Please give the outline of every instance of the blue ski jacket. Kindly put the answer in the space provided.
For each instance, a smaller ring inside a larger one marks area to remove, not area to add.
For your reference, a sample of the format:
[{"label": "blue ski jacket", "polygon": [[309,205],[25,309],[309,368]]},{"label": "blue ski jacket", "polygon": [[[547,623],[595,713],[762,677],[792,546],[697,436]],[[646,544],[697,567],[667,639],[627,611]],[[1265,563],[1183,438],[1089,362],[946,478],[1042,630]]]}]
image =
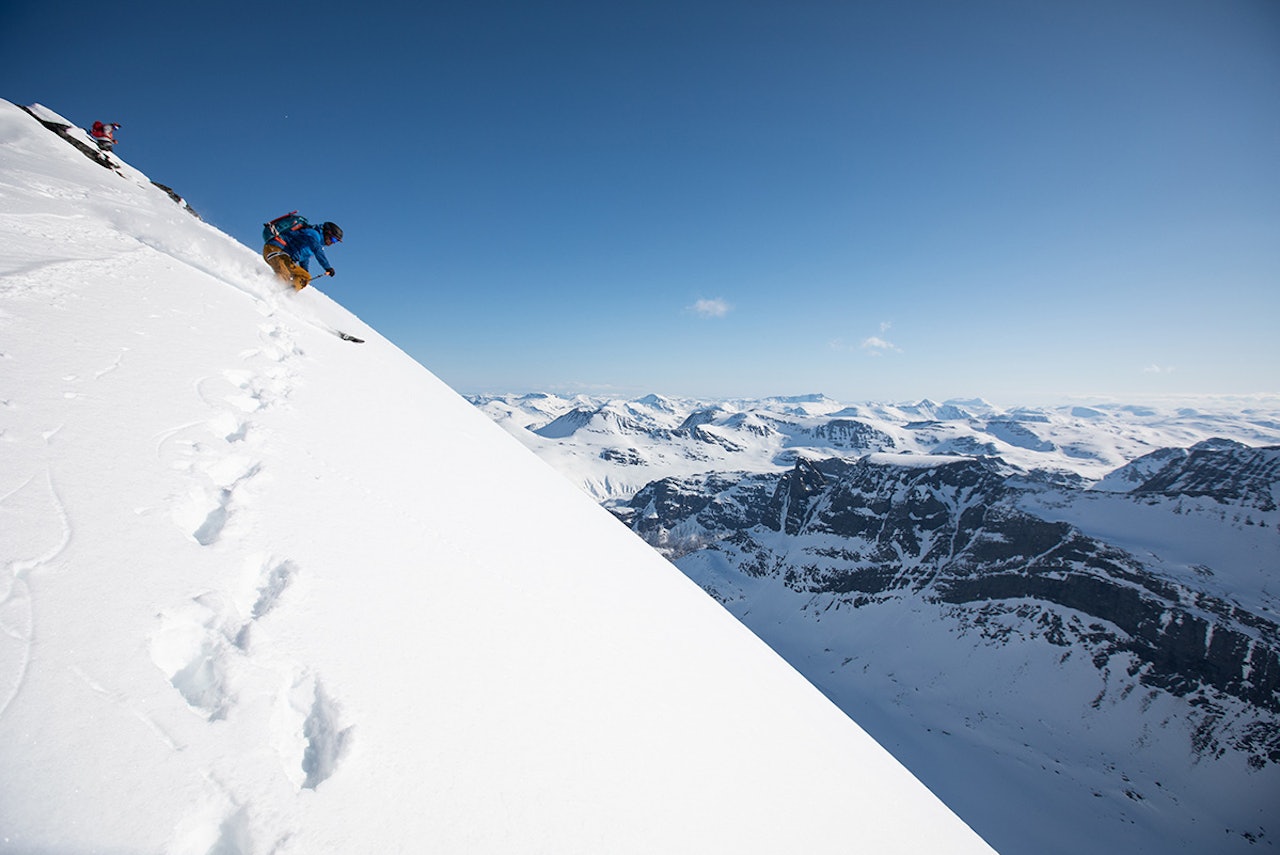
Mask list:
[{"label": "blue ski jacket", "polygon": [[285,243],[284,250],[298,265],[309,272],[309,260],[313,255],[326,272],[332,269],[323,250],[323,242],[319,228],[314,225],[294,231],[283,232],[281,236]]}]

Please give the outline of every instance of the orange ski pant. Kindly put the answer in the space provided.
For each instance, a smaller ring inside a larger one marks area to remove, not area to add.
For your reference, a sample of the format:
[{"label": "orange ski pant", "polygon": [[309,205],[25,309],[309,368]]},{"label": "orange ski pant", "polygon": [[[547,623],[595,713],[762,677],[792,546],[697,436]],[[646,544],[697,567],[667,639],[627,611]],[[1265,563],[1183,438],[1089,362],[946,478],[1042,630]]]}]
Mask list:
[{"label": "orange ski pant", "polygon": [[275,243],[268,242],[263,248],[263,256],[266,261],[281,280],[292,285],[295,290],[300,290],[308,285],[311,279],[310,274],[299,265],[282,249]]}]

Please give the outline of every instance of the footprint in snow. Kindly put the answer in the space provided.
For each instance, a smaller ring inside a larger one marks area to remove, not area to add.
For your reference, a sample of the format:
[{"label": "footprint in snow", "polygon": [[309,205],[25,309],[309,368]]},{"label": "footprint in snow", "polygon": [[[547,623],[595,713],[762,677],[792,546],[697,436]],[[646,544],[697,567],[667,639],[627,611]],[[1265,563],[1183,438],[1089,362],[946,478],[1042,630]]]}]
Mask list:
[{"label": "footprint in snow", "polygon": [[225,718],[234,700],[229,674],[235,638],[239,631],[219,594],[207,593],[193,598],[179,607],[168,610],[160,615],[160,626],[150,637],[150,652],[153,660],[190,707],[211,721]]},{"label": "footprint in snow", "polygon": [[259,575],[260,583],[256,589],[256,595],[250,611],[250,619],[243,624],[236,637],[236,645],[242,650],[249,651],[251,631],[258,621],[276,609],[286,590],[294,581],[299,572],[293,561],[270,558],[261,563]]},{"label": "footprint in snow", "polygon": [[276,750],[296,789],[315,789],[336,772],[350,744],[353,727],[345,723],[340,706],[316,673],[296,662],[282,662],[258,653],[259,644],[252,641],[257,625],[281,607],[300,573],[292,561],[271,556],[251,558],[248,569],[254,581],[237,600],[221,592],[205,592],[159,616],[159,626],[149,639],[152,661],[162,670],[188,706],[208,720],[216,721],[236,714],[239,688],[251,679],[262,685],[261,674],[265,671],[278,673],[275,685],[286,687],[278,694],[271,723]]},{"label": "footprint in snow", "polygon": [[345,725],[339,704],[328,693],[318,675],[303,671],[295,679],[278,716],[277,750],[294,784],[299,790],[316,788],[335,774],[351,744],[353,726]]},{"label": "footprint in snow", "polygon": [[153,662],[162,670],[190,707],[212,721],[225,717],[235,700],[234,675],[238,665],[251,656],[250,643],[251,630],[258,622],[277,608],[283,596],[298,574],[298,569],[292,561],[275,558],[250,557],[247,569],[252,580],[238,599],[216,590],[197,594],[188,601],[159,615],[159,627],[151,636],[150,650]]},{"label": "footprint in snow", "polygon": [[192,470],[203,475],[200,482],[190,487],[185,497],[174,505],[172,513],[175,523],[201,546],[208,546],[217,542],[231,518],[237,493],[242,491],[245,484],[261,471],[261,463],[252,458],[239,455],[230,455],[210,460],[202,460],[200,454],[202,447],[199,443],[192,443],[192,450],[198,461],[191,466]]}]

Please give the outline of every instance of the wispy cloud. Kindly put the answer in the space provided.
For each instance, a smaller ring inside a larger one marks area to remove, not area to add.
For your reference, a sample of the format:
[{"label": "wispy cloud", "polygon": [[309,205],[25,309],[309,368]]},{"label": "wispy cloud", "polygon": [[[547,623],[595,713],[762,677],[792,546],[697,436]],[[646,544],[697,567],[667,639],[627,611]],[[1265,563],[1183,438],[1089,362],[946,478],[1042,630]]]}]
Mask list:
[{"label": "wispy cloud", "polygon": [[877,357],[889,353],[902,353],[902,349],[883,336],[894,325],[888,321],[881,321],[878,327],[880,334],[866,337],[856,346],[842,338],[837,338],[830,341],[829,346],[832,350],[841,351],[848,351],[861,350],[872,356]]},{"label": "wispy cloud", "polygon": [[881,321],[879,325],[880,336],[871,336],[863,340],[860,347],[874,356],[879,356],[889,352],[901,352],[901,349],[882,336],[894,326],[891,321]]},{"label": "wispy cloud", "polygon": [[1153,363],[1146,366],[1142,369],[1144,374],[1169,374],[1174,373],[1176,369],[1172,366],[1163,366]]},{"label": "wispy cloud", "polygon": [[891,342],[878,336],[872,336],[863,340],[860,347],[874,356],[880,356],[886,353],[893,352],[901,352],[901,349]]},{"label": "wispy cloud", "polygon": [[724,300],[720,298],[713,299],[699,299],[692,305],[686,309],[702,317],[713,318],[725,317],[731,309],[731,306]]}]

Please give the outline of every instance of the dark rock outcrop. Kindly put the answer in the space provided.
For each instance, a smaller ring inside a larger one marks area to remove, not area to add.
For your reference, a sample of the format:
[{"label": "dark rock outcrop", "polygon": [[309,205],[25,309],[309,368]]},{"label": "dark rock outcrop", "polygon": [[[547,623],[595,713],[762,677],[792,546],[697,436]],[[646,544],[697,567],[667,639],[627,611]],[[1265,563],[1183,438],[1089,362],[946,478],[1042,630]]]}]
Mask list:
[{"label": "dark rock outcrop", "polygon": [[[1068,523],[1041,518],[1019,506],[1023,497],[1081,493],[1081,485],[1015,472],[996,459],[941,459],[934,465],[898,465],[883,455],[854,462],[800,460],[783,475],[734,474],[656,481],[639,492],[622,518],[641,536],[677,555],[697,549],[717,550],[745,576],[774,575],[795,593],[836,598],[858,609],[907,596],[949,606],[960,625],[975,628],[990,641],[1010,642],[1010,629],[1085,653],[1098,669],[1126,673],[1134,683],[1181,698],[1201,710],[1196,752],[1211,755],[1239,749],[1254,766],[1280,762],[1280,627],[1269,613],[1258,613],[1184,578],[1174,579],[1117,546],[1089,536]],[[1166,503],[1175,521],[1181,500],[1202,499],[1262,516],[1274,511],[1280,476],[1280,449],[1215,442],[1201,444],[1182,454],[1158,451],[1158,465],[1120,501]]]},{"label": "dark rock outcrop", "polygon": [[[121,162],[111,153],[81,139],[82,133],[74,133],[72,125],[43,116],[36,108],[17,105],[25,112],[47,129],[56,134],[91,160],[104,168],[120,173]],[[154,180],[150,182],[166,194],[192,216],[201,219],[198,213],[179,195],[171,188]]]}]

